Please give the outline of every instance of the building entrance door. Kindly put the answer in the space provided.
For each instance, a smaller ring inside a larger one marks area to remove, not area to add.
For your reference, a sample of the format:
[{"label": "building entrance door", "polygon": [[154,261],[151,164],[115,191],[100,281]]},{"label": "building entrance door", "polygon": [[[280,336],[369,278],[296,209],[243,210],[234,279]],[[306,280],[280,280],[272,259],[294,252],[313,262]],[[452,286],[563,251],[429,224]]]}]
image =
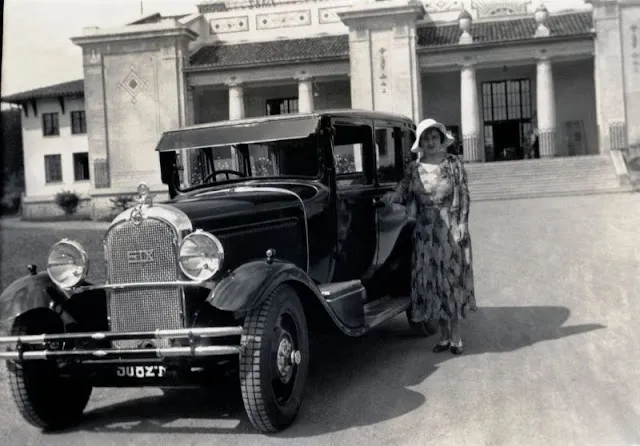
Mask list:
[{"label": "building entrance door", "polygon": [[521,147],[520,122],[518,121],[506,121],[499,123],[495,123],[492,125],[493,129],[493,136],[495,161],[501,161],[519,159],[523,159],[523,148]]},{"label": "building entrance door", "polygon": [[482,87],[482,100],[484,127],[484,138],[486,157],[487,161],[498,161],[518,159],[523,159],[525,154],[527,140],[532,127],[532,113],[530,83],[529,79],[513,79],[511,80],[483,82]]}]

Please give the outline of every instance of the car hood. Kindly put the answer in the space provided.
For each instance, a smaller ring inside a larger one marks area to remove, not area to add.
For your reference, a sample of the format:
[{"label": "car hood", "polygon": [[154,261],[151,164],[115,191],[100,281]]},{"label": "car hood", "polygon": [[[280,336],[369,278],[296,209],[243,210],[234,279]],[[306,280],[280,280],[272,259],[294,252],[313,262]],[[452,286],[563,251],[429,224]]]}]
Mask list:
[{"label": "car hood", "polygon": [[302,213],[301,200],[305,201],[314,198],[320,191],[318,185],[298,182],[253,184],[249,183],[234,184],[227,187],[222,187],[192,192],[176,198],[169,205],[181,210],[189,217],[195,229],[211,230],[230,225],[241,225],[294,215]]}]

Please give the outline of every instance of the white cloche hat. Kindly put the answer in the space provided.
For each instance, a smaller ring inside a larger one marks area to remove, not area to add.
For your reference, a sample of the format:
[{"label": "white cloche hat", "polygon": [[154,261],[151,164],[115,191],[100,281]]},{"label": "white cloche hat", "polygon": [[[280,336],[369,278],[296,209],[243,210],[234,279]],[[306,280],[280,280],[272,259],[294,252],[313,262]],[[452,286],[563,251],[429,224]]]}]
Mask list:
[{"label": "white cloche hat", "polygon": [[445,126],[433,119],[429,118],[422,121],[417,125],[416,134],[416,139],[413,144],[412,148],[410,150],[415,153],[419,150],[420,141],[422,133],[429,129],[434,127],[440,131],[444,136],[445,140],[442,147],[446,148],[452,144],[455,140],[451,134],[447,131]]}]

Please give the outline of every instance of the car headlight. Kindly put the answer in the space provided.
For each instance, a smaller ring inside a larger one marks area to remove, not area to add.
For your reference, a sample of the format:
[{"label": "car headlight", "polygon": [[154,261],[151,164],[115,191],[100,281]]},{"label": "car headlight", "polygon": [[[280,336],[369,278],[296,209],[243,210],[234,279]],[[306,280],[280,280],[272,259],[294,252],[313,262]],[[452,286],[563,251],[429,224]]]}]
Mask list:
[{"label": "car headlight", "polygon": [[193,280],[200,281],[207,280],[215,275],[221,268],[224,258],[224,250],[222,244],[218,238],[207,232],[201,230],[197,230],[184,238],[179,249],[179,264],[182,271],[187,277]]},{"label": "car headlight", "polygon": [[47,264],[47,271],[49,276],[54,283],[63,288],[69,288],[74,286],[83,280],[87,275],[89,268],[89,261],[87,253],[79,243],[68,239],[63,239],[52,246],[49,253]]}]

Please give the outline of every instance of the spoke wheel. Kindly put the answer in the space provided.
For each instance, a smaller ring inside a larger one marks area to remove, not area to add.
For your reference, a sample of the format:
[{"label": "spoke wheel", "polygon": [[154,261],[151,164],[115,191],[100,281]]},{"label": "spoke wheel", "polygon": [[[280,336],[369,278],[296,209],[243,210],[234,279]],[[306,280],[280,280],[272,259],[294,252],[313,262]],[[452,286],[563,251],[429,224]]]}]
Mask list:
[{"label": "spoke wheel", "polygon": [[265,432],[276,432],[284,429],[293,423],[300,409],[302,393],[308,372],[309,352],[309,342],[306,321],[303,309],[296,292],[289,285],[281,285],[272,291],[265,301],[249,313],[245,319],[242,340],[244,350],[240,358],[240,380],[244,406],[251,423],[259,430]]}]

